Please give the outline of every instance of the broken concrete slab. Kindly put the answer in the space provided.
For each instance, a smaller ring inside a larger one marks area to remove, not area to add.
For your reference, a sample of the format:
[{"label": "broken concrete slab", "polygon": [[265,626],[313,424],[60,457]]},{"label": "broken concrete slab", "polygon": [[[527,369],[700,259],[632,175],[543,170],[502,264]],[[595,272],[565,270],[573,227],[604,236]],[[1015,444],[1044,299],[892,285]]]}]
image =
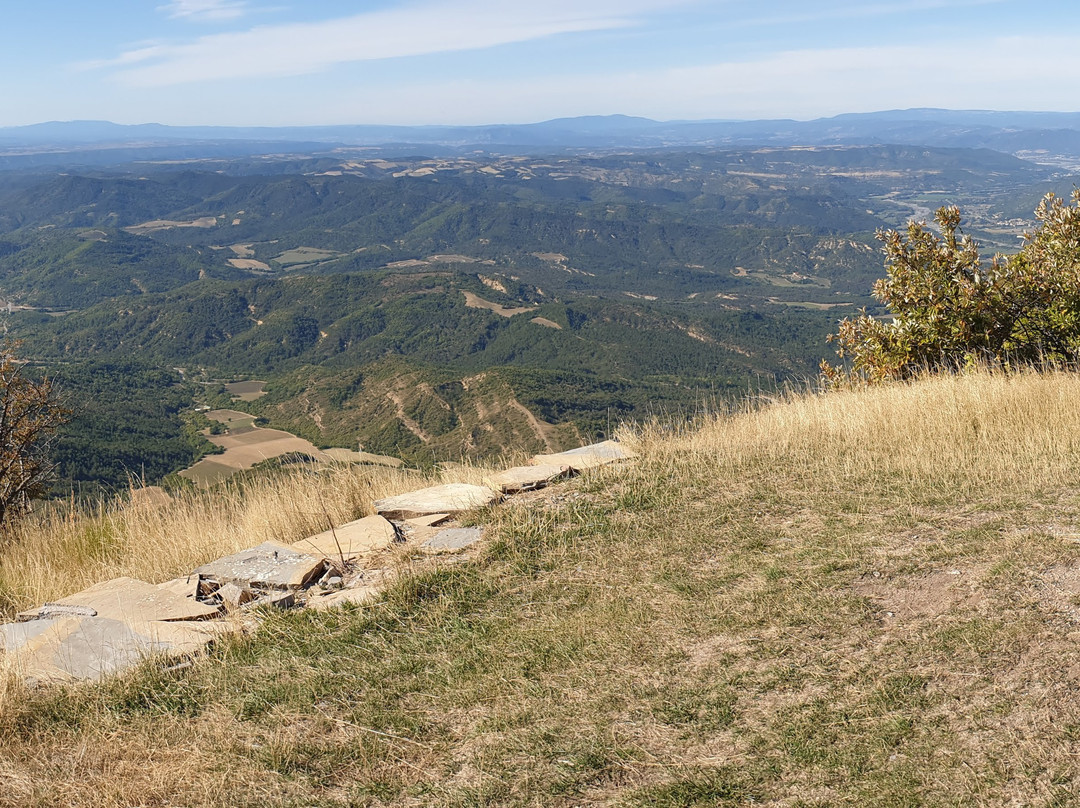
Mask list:
[{"label": "broken concrete slab", "polygon": [[577,472],[610,464],[616,462],[636,458],[637,454],[616,441],[609,440],[556,454],[543,454],[534,456],[529,463],[533,465],[553,465],[568,466]]},{"label": "broken concrete slab", "polygon": [[57,607],[79,607],[95,611],[95,616],[131,622],[166,621],[189,621],[218,616],[221,612],[214,606],[208,605],[152,584],[128,577],[122,577],[94,585],[83,591],[17,615],[19,620],[33,620],[57,614]]},{"label": "broken concrete slab", "polygon": [[308,600],[306,606],[316,610],[323,610],[341,606],[348,604],[363,605],[372,601],[378,596],[379,590],[374,587],[361,586],[353,588],[344,589],[324,594],[313,595]]},{"label": "broken concrete slab", "polygon": [[321,556],[328,559],[349,561],[363,554],[386,548],[396,541],[397,535],[394,526],[382,516],[376,515],[359,519],[301,540],[291,545],[295,551]]},{"label": "broken concrete slab", "polygon": [[154,655],[176,656],[194,653],[232,627],[224,621],[157,621],[131,622],[103,617],[81,617],[67,616],[0,625],[0,647],[5,653],[5,664],[22,677],[35,682],[85,680],[95,680],[127,669]]},{"label": "broken concrete slab", "polygon": [[464,528],[449,528],[439,531],[432,537],[420,545],[422,549],[432,552],[459,552],[481,539],[483,535],[483,529],[479,527],[468,527]]},{"label": "broken concrete slab", "polygon": [[200,588],[201,576],[193,574],[176,578],[157,584],[158,589],[168,590],[182,597],[196,599],[200,593]]},{"label": "broken concrete slab", "polygon": [[241,586],[234,582],[229,582],[224,584],[216,590],[215,597],[220,600],[221,604],[230,612],[254,600],[256,596],[251,590]]},{"label": "broken concrete slab", "polygon": [[492,504],[501,497],[497,492],[488,487],[466,484],[444,484],[376,501],[374,505],[377,512],[389,519],[409,519],[427,515],[442,513],[452,514]]},{"label": "broken concrete slab", "polygon": [[318,578],[324,571],[326,563],[323,557],[299,552],[288,546],[272,542],[266,542],[257,546],[217,560],[196,569],[195,573],[223,584],[231,582],[246,587],[269,589],[299,589]]},{"label": "broken concrete slab", "polygon": [[570,465],[543,464],[510,468],[491,477],[487,481],[491,486],[505,494],[509,494],[542,488],[554,481],[569,475],[571,471]]}]

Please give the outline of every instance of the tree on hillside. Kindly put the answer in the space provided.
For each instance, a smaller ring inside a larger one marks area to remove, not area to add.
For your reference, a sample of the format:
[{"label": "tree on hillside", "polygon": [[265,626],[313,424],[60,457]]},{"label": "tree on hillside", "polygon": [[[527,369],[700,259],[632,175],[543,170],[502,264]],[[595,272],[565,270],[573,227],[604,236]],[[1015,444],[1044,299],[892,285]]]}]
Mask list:
[{"label": "tree on hillside", "polygon": [[52,469],[47,457],[48,446],[57,428],[67,421],[70,412],[60,404],[49,378],[35,379],[26,374],[24,365],[17,360],[15,353],[17,346],[9,343],[0,347],[0,529],[5,528],[27,511],[31,500],[45,493]]},{"label": "tree on hillside", "polygon": [[1038,226],[1026,236],[1020,253],[985,263],[980,259],[978,244],[960,231],[961,215],[957,207],[942,207],[936,214],[940,237],[922,223],[910,223],[905,235],[893,230],[878,234],[886,256],[887,276],[874,284],[873,295],[891,310],[891,321],[866,315],[840,321],[838,333],[830,337],[842,359],[850,360],[847,368],[822,362],[822,375],[831,383],[851,378],[868,382],[906,378],[924,369],[956,368],[988,361],[1007,368],[1048,362],[1074,364],[1080,357],[1080,192],[1076,190],[1071,205],[1049,193],[1035,211]]}]

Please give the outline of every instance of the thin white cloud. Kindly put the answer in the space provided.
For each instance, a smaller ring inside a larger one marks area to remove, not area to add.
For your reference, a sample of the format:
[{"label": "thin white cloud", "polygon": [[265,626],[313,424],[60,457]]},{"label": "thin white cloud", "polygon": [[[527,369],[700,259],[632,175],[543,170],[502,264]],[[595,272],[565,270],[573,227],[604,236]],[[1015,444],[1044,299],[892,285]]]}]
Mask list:
[{"label": "thin white cloud", "polygon": [[771,26],[787,24],[815,22],[836,19],[847,20],[890,16],[900,14],[909,15],[940,10],[957,9],[1000,4],[1008,0],[903,0],[903,2],[844,4],[837,6],[807,4],[797,13],[773,13],[758,17],[736,18],[728,22],[730,27]]},{"label": "thin white cloud", "polygon": [[[1067,58],[1080,48],[1080,36],[1009,37],[967,43],[936,44],[788,51],[760,59],[654,71],[505,80],[429,81],[412,85],[375,85],[313,100],[311,106],[298,112],[311,122],[405,124],[527,122],[568,115],[623,113],[661,119],[702,119],[815,118],[850,112],[926,107],[959,109],[1080,110],[1080,61]],[[357,120],[356,110],[364,110],[363,120]],[[1045,68],[1049,57],[1055,68]]]},{"label": "thin white cloud", "polygon": [[[83,65],[91,68],[116,67],[116,79],[130,87],[155,87],[225,79],[295,76],[319,72],[336,64],[486,48],[562,34],[613,29],[634,25],[643,13],[669,9],[685,0],[550,0],[543,4],[492,0],[429,0],[411,5],[318,22],[254,27],[245,31],[204,36],[187,43],[125,52],[116,58]],[[237,4],[219,0],[174,0],[174,4],[224,13]]]},{"label": "thin white cloud", "polygon": [[168,4],[157,7],[162,11],[166,12],[170,18],[187,19],[197,21],[215,21],[236,19],[243,16],[247,11],[248,4],[247,0],[171,0]]}]

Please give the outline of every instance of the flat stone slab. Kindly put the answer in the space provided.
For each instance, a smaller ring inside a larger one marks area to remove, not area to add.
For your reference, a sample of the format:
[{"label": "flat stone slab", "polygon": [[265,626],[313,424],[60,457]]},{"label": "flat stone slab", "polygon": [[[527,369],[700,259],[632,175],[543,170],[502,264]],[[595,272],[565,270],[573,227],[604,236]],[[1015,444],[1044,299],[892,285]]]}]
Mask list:
[{"label": "flat stone slab", "polygon": [[4,663],[21,676],[34,682],[94,680],[123,671],[154,655],[176,656],[190,654],[202,649],[215,638],[231,628],[225,621],[161,621],[131,622],[103,617],[58,617],[0,625],[0,647],[4,652]]},{"label": "flat stone slab", "polygon": [[322,556],[299,552],[291,547],[273,542],[266,542],[257,546],[223,558],[197,568],[194,573],[221,583],[235,583],[242,586],[267,589],[300,589],[322,574],[326,563]]},{"label": "flat stone slab", "polygon": [[386,548],[396,541],[397,535],[393,525],[382,516],[376,515],[363,518],[323,532],[294,543],[291,548],[299,552],[316,555],[332,560],[338,560],[343,557],[346,562],[363,554]]},{"label": "flat stone slab", "polygon": [[560,453],[535,455],[530,462],[533,466],[545,465],[567,466],[577,472],[610,464],[616,462],[636,458],[638,455],[616,441],[607,440],[603,442],[586,446]]},{"label": "flat stone slab", "polygon": [[450,514],[485,506],[495,502],[501,497],[497,492],[487,487],[467,484],[445,484],[379,500],[373,503],[377,512],[389,519],[410,519],[426,515],[443,513]]},{"label": "flat stone slab", "polygon": [[483,538],[483,529],[479,527],[467,527],[465,528],[448,528],[440,531],[431,538],[421,544],[421,548],[433,552],[459,552]]},{"label": "flat stone slab", "polygon": [[83,591],[17,615],[19,620],[33,620],[45,616],[60,616],[65,609],[88,609],[93,611],[93,616],[131,622],[200,620],[221,614],[215,606],[207,605],[173,591],[129,577],[122,577],[92,586]]},{"label": "flat stone slab", "polygon": [[544,487],[554,481],[569,475],[571,470],[569,465],[546,464],[516,467],[500,472],[487,480],[495,489],[507,494],[538,489]]}]

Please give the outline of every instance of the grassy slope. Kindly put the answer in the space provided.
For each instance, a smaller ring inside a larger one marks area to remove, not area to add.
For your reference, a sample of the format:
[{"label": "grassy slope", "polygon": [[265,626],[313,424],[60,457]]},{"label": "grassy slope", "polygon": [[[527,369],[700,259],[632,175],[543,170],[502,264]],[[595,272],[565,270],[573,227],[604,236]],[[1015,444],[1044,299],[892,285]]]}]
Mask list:
[{"label": "grassy slope", "polygon": [[611,470],[486,514],[493,537],[478,561],[410,569],[379,605],[361,611],[268,616],[254,635],[228,643],[193,668],[167,673],[147,669],[98,686],[5,699],[0,724],[0,804],[37,805],[737,805],[752,801],[788,805],[1069,805],[1079,788],[1074,756],[1080,752],[1080,706],[1074,698],[1080,667],[1072,663],[1080,589],[1079,376],[1056,374],[937,378],[881,390],[804,397],[676,431],[656,429],[641,436],[645,458],[636,466]]}]

